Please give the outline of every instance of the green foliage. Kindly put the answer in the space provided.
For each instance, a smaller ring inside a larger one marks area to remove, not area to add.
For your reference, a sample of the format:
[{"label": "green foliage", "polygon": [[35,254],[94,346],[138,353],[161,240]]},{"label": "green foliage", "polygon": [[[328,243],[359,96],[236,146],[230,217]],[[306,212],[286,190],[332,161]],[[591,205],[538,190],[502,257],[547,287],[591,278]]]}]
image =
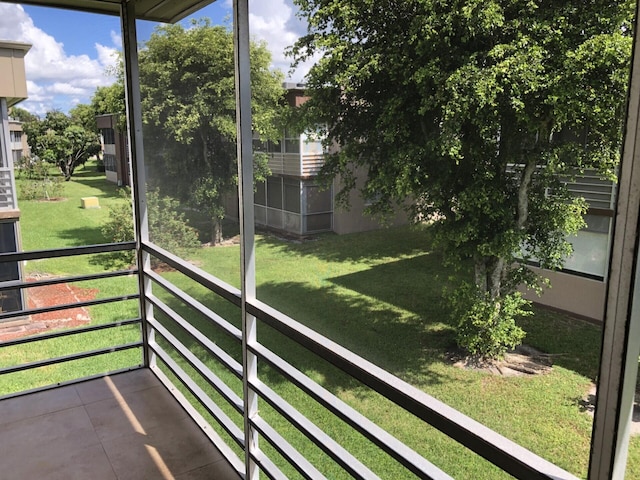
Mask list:
[{"label": "green foliage", "polygon": [[[122,132],[126,132],[126,115],[125,96],[123,78],[121,74],[118,74],[119,81],[109,86],[103,87],[98,87],[91,98],[91,106],[96,115],[102,115],[113,114],[118,115],[118,129]],[[121,71],[121,66],[119,71]]]},{"label": "green foliage", "polygon": [[48,200],[61,198],[64,188],[62,180],[59,176],[52,176],[50,172],[50,167],[47,163],[29,156],[22,156],[15,166],[16,177],[20,178],[24,176],[25,180],[19,184],[19,198],[26,200]]},{"label": "green foliage", "polygon": [[20,107],[12,106],[9,110],[9,117],[13,118],[22,122],[30,122],[38,120],[37,116]]},{"label": "green foliage", "polygon": [[471,354],[482,359],[491,359],[502,358],[507,351],[520,344],[525,336],[525,332],[514,322],[517,318],[533,315],[529,308],[531,303],[523,298],[519,292],[510,293],[502,296],[498,299],[491,297],[488,293],[479,292],[475,286],[465,283],[448,299],[448,305],[453,321],[457,324],[456,333],[457,344]]},{"label": "green foliage", "polygon": [[75,170],[79,165],[83,165],[90,157],[97,154],[101,147],[97,135],[94,130],[88,130],[83,126],[74,123],[74,119],[58,111],[52,111],[47,113],[44,119],[29,121],[23,125],[31,151],[31,155],[39,159],[56,165],[60,170],[65,180],[70,180]]},{"label": "green foliage", "polygon": [[[212,220],[212,244],[221,239],[220,221],[224,214],[224,202],[237,183],[235,96],[235,88],[232,34],[226,27],[212,26],[207,20],[193,21],[190,29],[178,24],[157,27],[140,53],[140,74],[145,140],[145,151],[150,174],[162,192],[192,205],[209,215]],[[251,80],[253,129],[263,139],[277,139],[276,121],[283,109],[281,100],[284,92],[282,86],[283,74],[270,70],[271,56],[265,44],[251,42]]]},{"label": "green foliage", "polygon": [[[124,188],[119,192],[123,200],[109,208],[109,216],[107,221],[101,228],[102,235],[110,242],[116,243],[132,241],[135,239],[132,205],[131,200],[131,193],[129,188]],[[111,253],[111,260],[122,263],[125,265],[131,265],[135,263],[135,251],[124,251]]]},{"label": "green foliage", "polygon": [[522,261],[534,258],[544,267],[557,269],[572,250],[569,237],[584,225],[585,201],[570,194],[562,178],[574,178],[588,169],[607,179],[614,179],[619,158],[631,51],[634,8],[630,1],[592,2],[576,7],[570,2],[551,2],[543,6],[526,0],[481,2],[465,0],[444,3],[436,0],[379,1],[369,0],[296,0],[302,15],[309,21],[309,32],[290,49],[296,63],[320,57],[310,71],[307,86],[311,99],[302,106],[299,121],[302,128],[325,122],[327,145],[340,145],[340,151],[328,157],[322,172],[325,178],[340,177],[344,186],[338,197],[344,200],[355,185],[356,171],[368,172],[362,195],[376,200],[371,209],[388,213],[395,204],[407,205],[415,221],[432,221],[445,256],[454,265],[470,259],[474,266],[476,287],[497,302],[523,280],[535,284],[539,279],[523,271]]},{"label": "green foliage", "polygon": [[83,127],[86,131],[98,133],[98,130],[96,120],[96,112],[92,105],[82,104],[78,104],[68,112],[73,123]]},{"label": "green foliage", "polygon": [[184,213],[181,208],[181,203],[176,199],[166,196],[161,196],[158,190],[149,190],[147,193],[147,202],[148,208],[150,240],[162,247],[180,256],[185,256],[193,250],[200,247],[197,231],[189,225]]},{"label": "green foliage", "polygon": [[[200,246],[197,231],[188,224],[184,213],[180,209],[180,202],[170,197],[161,196],[157,190],[149,190],[147,194],[147,200],[149,223],[149,232],[150,240],[160,246],[178,255],[185,256]],[[122,242],[131,241],[135,238],[130,190],[126,188],[121,191],[122,202],[110,208],[109,219],[102,227],[102,234],[111,242]],[[135,251],[116,252],[113,258],[127,265],[134,263],[135,259]]]}]

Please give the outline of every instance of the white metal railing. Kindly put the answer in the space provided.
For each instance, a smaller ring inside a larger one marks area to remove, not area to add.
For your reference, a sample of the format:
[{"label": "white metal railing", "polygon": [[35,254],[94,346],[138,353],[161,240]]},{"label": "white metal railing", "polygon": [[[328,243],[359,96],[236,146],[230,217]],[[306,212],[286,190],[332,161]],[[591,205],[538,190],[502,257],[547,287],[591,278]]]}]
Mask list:
[{"label": "white metal railing", "polygon": [[[338,368],[352,378],[376,391],[392,402],[517,478],[536,479],[575,479],[574,476],[396,377],[350,351],[258,300],[247,300],[247,311],[261,322]],[[169,353],[159,340],[148,345],[151,357],[156,356],[180,381],[236,445],[246,449],[243,432],[202,387],[179,364],[185,362],[238,413],[245,415],[242,399],[186,345],[171,332],[171,325],[177,326],[236,378],[244,378],[241,364],[155,294],[146,298],[154,307],[156,313],[146,321],[154,330],[154,336],[162,338],[180,358]],[[382,429],[265,346],[257,340],[246,345],[250,351],[327,410],[364,436],[388,454],[411,473],[421,478],[446,479],[450,477],[417,453]],[[316,426],[258,377],[250,380],[250,388],[345,470],[353,478],[378,478],[364,463],[348,451],[348,445],[342,445]],[[240,291],[153,244],[144,244],[145,251],[238,307],[242,301]],[[306,478],[324,478],[310,461],[258,412],[247,420],[290,465]],[[197,300],[149,269],[141,273],[198,315],[207,318],[211,325],[232,339],[236,345],[241,345],[241,331]],[[259,448],[252,452],[252,458],[270,478],[283,478],[282,469]],[[161,376],[172,391],[176,386]],[[238,458],[229,458],[230,463],[238,465]]]},{"label": "white metal railing", "polygon": [[12,176],[11,168],[2,167],[4,168],[0,168],[0,209],[14,209],[15,207],[13,197],[14,199],[14,184]]},{"label": "white metal railing", "polygon": [[324,155],[320,154],[281,153],[268,153],[268,167],[273,175],[284,175],[298,177],[310,177],[318,175],[322,166],[324,165]]},{"label": "white metal railing", "polygon": [[[117,318],[112,321],[65,329],[2,341],[0,343],[0,353],[7,358],[6,349],[22,345],[26,349],[33,349],[38,343],[72,336],[81,337],[94,332],[119,329],[142,324],[142,319],[138,316],[133,318]],[[139,339],[128,343],[112,344],[85,351],[72,351],[71,343],[62,348],[58,356],[51,358],[44,358],[24,363],[14,363],[0,368],[0,376],[79,360],[138,348],[142,353],[143,341]],[[14,262],[33,261],[54,258],[101,254],[133,249],[135,245],[134,241],[120,244],[108,244],[58,249],[0,254],[0,262]],[[32,315],[66,310],[79,307],[86,307],[130,301],[139,301],[141,295],[136,291],[131,293],[103,297],[91,300],[55,304],[32,308],[24,306],[20,309],[0,313],[0,322],[26,318]],[[27,292],[33,288],[67,284],[92,280],[98,280],[136,275],[138,269],[115,270],[92,274],[47,278],[27,282],[20,280],[4,282],[0,285],[0,291],[20,289]],[[73,383],[104,375],[116,373],[123,370],[115,368],[105,372],[95,372],[86,376],[84,370],[80,370],[81,374],[50,385],[44,385],[28,391],[0,392],[1,399],[45,389],[54,388],[62,384]],[[138,368],[142,366],[139,361],[133,368]]]}]

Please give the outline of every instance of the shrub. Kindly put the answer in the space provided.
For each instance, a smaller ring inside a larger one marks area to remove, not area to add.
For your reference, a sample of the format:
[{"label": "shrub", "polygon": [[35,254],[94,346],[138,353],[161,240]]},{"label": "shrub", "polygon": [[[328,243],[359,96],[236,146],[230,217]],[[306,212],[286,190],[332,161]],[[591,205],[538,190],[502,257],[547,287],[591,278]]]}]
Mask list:
[{"label": "shrub", "polygon": [[166,196],[160,196],[158,189],[147,191],[147,199],[149,222],[149,230],[150,240],[161,247],[179,255],[184,255],[195,249],[200,247],[197,230],[189,225],[184,213],[180,211],[180,202],[173,198]]},{"label": "shrub", "polygon": [[[197,231],[188,224],[183,212],[179,212],[180,202],[172,198],[160,196],[157,190],[149,190],[147,196],[150,240],[161,247],[181,256],[188,254],[191,250],[200,247]],[[122,189],[122,196],[126,197],[127,201],[112,207],[109,212],[109,219],[102,229],[103,236],[112,242],[126,242],[134,239],[134,230],[132,208],[129,189]],[[115,258],[127,264],[134,264],[135,256],[134,251],[116,252]]]},{"label": "shrub", "polygon": [[28,156],[22,156],[15,166],[16,177],[25,177],[25,180],[20,184],[19,197],[25,200],[49,200],[62,197],[64,185],[62,179],[58,176],[52,176],[50,173],[50,167],[44,162],[36,158]]},{"label": "shrub", "polygon": [[507,351],[514,348],[521,343],[525,336],[525,332],[515,322],[517,317],[528,316],[533,313],[527,308],[531,303],[523,298],[519,292],[508,294],[497,300],[478,293],[476,288],[467,284],[457,290],[450,300],[452,315],[458,322],[456,337],[457,345],[471,354],[484,360],[501,359]]}]

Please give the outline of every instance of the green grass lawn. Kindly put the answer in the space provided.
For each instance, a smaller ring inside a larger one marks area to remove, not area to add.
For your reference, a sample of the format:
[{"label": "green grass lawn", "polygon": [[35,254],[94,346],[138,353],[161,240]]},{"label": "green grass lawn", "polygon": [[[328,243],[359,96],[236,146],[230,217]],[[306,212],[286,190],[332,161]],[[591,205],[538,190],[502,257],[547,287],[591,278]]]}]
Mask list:
[{"label": "green grass lawn", "polygon": [[[101,225],[107,220],[109,206],[123,201],[115,185],[105,181],[104,174],[97,173],[92,164],[79,168],[70,182],[64,182],[61,198],[54,201],[30,201],[20,198],[21,185],[29,180],[19,178],[17,182],[21,214],[20,225],[23,249],[27,251],[78,246],[108,242],[101,233]],[[0,395],[141,364],[141,351],[129,350],[86,359],[9,374],[0,378]],[[0,366],[8,366],[92,350],[135,341],[140,338],[140,329],[132,325],[94,333],[44,341],[24,346],[6,347],[0,350]],[[104,271],[111,268],[106,254],[99,254],[29,261],[24,264],[25,277],[79,275]],[[76,282],[74,286],[95,291],[96,299],[137,293],[137,281],[135,277],[118,277],[96,280]],[[137,301],[130,300],[90,307],[90,314],[93,324],[101,324],[139,317]],[[81,209],[81,198],[96,196],[100,203],[100,209]]]},{"label": "green grass lawn", "polygon": [[[259,298],[419,388],[579,476],[586,477],[592,420],[579,403],[597,374],[601,328],[542,308],[520,323],[527,332],[526,343],[555,356],[553,370],[544,376],[503,378],[451,366],[446,354],[454,347],[454,329],[442,303],[442,289],[453,272],[443,266],[439,254],[431,249],[429,230],[404,227],[343,236],[323,235],[310,242],[291,242],[267,235],[257,236],[256,259]],[[481,479],[508,478],[496,468],[389,403],[262,324],[258,330],[259,340],[306,374],[456,478]],[[108,206],[120,200],[116,187],[88,167],[66,184],[63,202],[20,201],[24,249],[28,250],[106,242],[99,229],[108,216]],[[333,417],[263,363],[259,367],[261,379],[341,443],[383,478],[411,478],[394,461]],[[89,360],[36,372],[0,377],[0,393],[29,387],[77,373],[109,370],[109,359],[100,357],[93,365]],[[259,412],[330,478],[347,478],[328,458],[263,401]],[[239,246],[227,246],[197,250],[190,261],[233,285],[239,284]],[[62,347],[79,351],[98,347],[114,339],[95,334],[73,344],[70,339],[40,344],[37,351],[0,350],[0,365],[60,354]],[[104,270],[106,263],[95,255],[79,259],[56,259],[26,264],[28,273],[75,274]],[[238,326],[239,311],[175,271],[165,273],[167,278]],[[240,359],[240,347],[211,327],[210,323],[161,292],[157,293],[235,358]],[[93,322],[108,322],[138,315],[135,302],[91,308]],[[242,383],[204,354],[204,350],[176,326],[171,329],[239,394]],[[104,297],[136,290],[134,278],[85,282],[84,287],[97,288]],[[635,437],[631,443],[628,478],[640,478],[640,443]],[[98,196],[102,209],[81,210],[80,197]],[[124,352],[123,358],[112,359],[116,366],[139,363],[139,352]],[[116,341],[129,341],[140,333],[131,329],[121,331]],[[240,426],[242,417],[224,408]],[[295,479],[295,472],[284,467],[286,473]],[[210,388],[212,398],[224,403]]]}]

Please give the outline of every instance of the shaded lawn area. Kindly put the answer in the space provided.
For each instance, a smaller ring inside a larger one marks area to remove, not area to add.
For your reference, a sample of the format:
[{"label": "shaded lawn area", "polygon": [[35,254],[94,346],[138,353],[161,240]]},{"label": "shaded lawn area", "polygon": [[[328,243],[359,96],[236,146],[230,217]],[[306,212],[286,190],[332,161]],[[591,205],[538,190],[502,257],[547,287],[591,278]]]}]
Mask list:
[{"label": "shaded lawn area", "polygon": [[[404,227],[343,236],[323,235],[300,244],[265,235],[257,237],[257,281],[259,298],[396,375],[581,477],[586,477],[592,419],[581,409],[580,402],[597,373],[601,328],[545,309],[536,309],[536,315],[520,321],[527,333],[526,343],[555,356],[553,372],[533,378],[503,378],[455,368],[447,362],[447,353],[454,345],[454,328],[442,303],[442,288],[456,272],[443,266],[439,254],[431,249],[429,231]],[[399,438],[456,478],[482,479],[507,478],[503,473],[344,375],[262,324],[258,329],[259,340],[329,390]],[[108,206],[121,201],[116,187],[88,167],[65,184],[64,202],[21,202],[23,243],[26,250],[60,247],[106,242],[99,229],[108,217]],[[411,478],[396,463],[326,412],[264,363],[259,366],[262,379],[384,478]],[[263,400],[259,411],[330,478],[346,478],[325,454],[303,437]],[[239,247],[201,248],[190,260],[203,269],[236,286],[239,281]],[[27,388],[110,366],[108,361],[87,359],[86,363],[47,368],[34,378],[25,375],[0,378],[0,390]],[[0,365],[9,361],[7,355],[25,361],[59,354],[64,346],[78,351],[98,347],[111,340],[128,341],[139,337],[139,331],[125,331],[116,339],[98,335],[74,344],[55,342],[39,346],[38,351],[2,352]],[[72,259],[57,259],[27,263],[26,271],[73,275],[104,270],[104,262],[94,256]],[[239,311],[176,272],[164,272],[167,278],[238,326]],[[158,292],[168,303],[238,360],[240,347],[176,301]],[[93,322],[106,322],[137,316],[136,302],[91,307]],[[238,393],[242,383],[204,354],[203,349],[176,326],[171,329]],[[133,278],[83,282],[83,287],[100,289],[100,296],[129,293],[137,288]],[[629,478],[640,478],[640,444],[635,437],[631,442]],[[102,209],[81,210],[80,197],[98,196]],[[209,387],[201,383],[240,426],[241,418]],[[115,361],[115,365],[135,365],[140,361],[138,352],[123,352],[129,354]],[[284,469],[294,479],[297,473]]]},{"label": "shaded lawn area", "polygon": [[[269,236],[258,237],[256,254],[258,298],[484,424],[579,476],[586,477],[592,420],[580,403],[597,373],[601,331],[598,326],[537,307],[535,315],[520,322],[528,333],[526,343],[554,356],[554,367],[551,373],[535,377],[505,378],[455,368],[447,361],[447,354],[454,346],[454,328],[442,303],[442,289],[454,271],[443,266],[439,254],[429,248],[429,233],[418,229],[400,228],[344,236],[324,235],[313,241],[296,243]],[[456,478],[504,478],[494,468],[394,407],[367,388],[359,385],[262,324],[258,330],[259,340],[325,387],[387,429]],[[336,438],[347,438],[368,462],[374,459],[372,468],[384,478],[401,478],[403,474],[363,441],[351,440],[351,434],[272,370],[264,366],[260,373],[267,383],[318,423],[335,432]],[[237,286],[238,247],[204,248],[193,258],[199,266]],[[187,284],[178,273],[167,273],[169,278],[237,324],[239,316],[233,309],[220,304],[201,288]],[[267,406],[261,405],[261,412],[296,439],[295,445],[304,444],[291,427]],[[209,332],[219,345],[232,345],[202,321],[199,327]],[[312,445],[304,453],[311,458],[323,458]],[[639,445],[633,438],[631,457],[636,459]],[[339,471],[327,468],[329,478],[340,477]],[[636,461],[628,473],[634,475],[638,466]]]}]

